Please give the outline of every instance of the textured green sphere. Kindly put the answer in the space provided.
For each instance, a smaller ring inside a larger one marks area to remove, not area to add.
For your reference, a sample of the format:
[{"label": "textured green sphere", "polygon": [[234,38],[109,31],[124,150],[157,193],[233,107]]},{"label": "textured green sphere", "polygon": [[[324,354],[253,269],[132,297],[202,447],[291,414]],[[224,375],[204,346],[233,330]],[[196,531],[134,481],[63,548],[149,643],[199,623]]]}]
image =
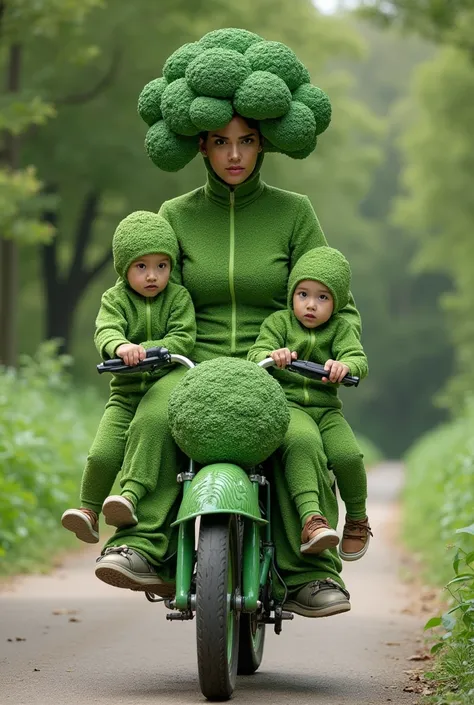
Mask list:
[{"label": "textured green sphere", "polygon": [[263,38],[256,34],[245,29],[233,28],[222,29],[214,30],[206,34],[199,40],[199,44],[204,48],[212,48],[216,47],[230,49],[243,53],[247,50],[250,45],[256,42],[263,41]]},{"label": "textured green sphere", "polygon": [[272,120],[262,121],[260,128],[263,135],[269,139],[271,143],[284,152],[294,152],[306,149],[314,142],[314,137],[316,133],[316,121],[312,112],[306,105],[297,101],[292,101],[289,111],[283,117]]},{"label": "textured green sphere", "polygon": [[276,75],[267,71],[254,71],[241,85],[235,92],[233,103],[236,111],[244,117],[251,118],[258,120],[280,117],[288,111],[292,98],[290,90],[284,81]]},{"label": "textured green sphere", "polygon": [[289,412],[286,399],[281,387],[271,375],[254,363],[233,358],[217,358],[202,363],[187,373],[174,389],[169,401],[168,413],[171,432],[178,446],[190,457],[200,463],[229,462],[248,468],[256,465],[270,456],[282,442],[289,423]]},{"label": "textured green sphere", "polygon": [[190,106],[197,96],[189,87],[185,78],[180,78],[167,86],[163,93],[161,106],[164,120],[171,129],[177,133],[187,136],[196,135],[199,131],[192,121],[190,115]]},{"label": "textured green sphere", "polygon": [[191,104],[189,114],[194,125],[201,131],[219,130],[229,123],[233,116],[233,107],[231,102],[227,100],[203,96],[195,99]]},{"label": "textured green sphere", "polygon": [[169,83],[185,76],[186,69],[190,62],[203,51],[203,47],[197,42],[185,44],[175,51],[166,61],[163,68],[163,74]]},{"label": "textured green sphere", "polygon": [[241,53],[233,50],[213,48],[204,51],[191,62],[186,70],[186,78],[190,87],[199,95],[223,98],[231,98],[238,87],[251,74],[251,68],[248,62]]},{"label": "textured green sphere", "polygon": [[199,141],[197,137],[185,137],[177,134],[168,127],[164,120],[160,120],[151,127],[148,131],[145,140],[145,147],[148,155],[155,165],[165,171],[173,172],[179,170],[185,166],[194,158],[198,151],[199,145]]},{"label": "textured green sphere", "polygon": [[253,71],[267,71],[280,77],[287,85],[290,90],[294,90],[306,80],[307,74],[304,66],[299,60],[294,52],[288,47],[280,42],[270,41],[264,41],[258,43],[252,44],[245,53],[245,57],[249,62]]},{"label": "textured green sphere", "polygon": [[293,94],[293,99],[302,103],[309,107],[315,116],[317,129],[316,134],[318,135],[325,131],[329,125],[331,120],[331,112],[332,112],[330,100],[327,94],[321,88],[308,84],[303,84]]},{"label": "textured green sphere", "polygon": [[162,118],[161,103],[163,93],[167,85],[167,82],[165,78],[161,77],[153,80],[146,85],[141,92],[138,102],[138,112],[142,119],[150,126]]}]

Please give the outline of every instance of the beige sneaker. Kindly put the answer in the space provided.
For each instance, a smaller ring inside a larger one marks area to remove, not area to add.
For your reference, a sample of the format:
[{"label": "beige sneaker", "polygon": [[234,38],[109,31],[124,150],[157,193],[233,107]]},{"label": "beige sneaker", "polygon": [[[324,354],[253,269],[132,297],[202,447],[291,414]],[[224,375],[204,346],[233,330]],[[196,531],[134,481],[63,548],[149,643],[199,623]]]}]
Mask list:
[{"label": "beige sneaker", "polygon": [[307,519],[301,534],[301,540],[300,553],[306,553],[317,554],[329,548],[333,548],[337,546],[339,542],[339,537],[336,531],[330,528],[326,518],[320,515],[313,515]]},{"label": "beige sneaker", "polygon": [[354,561],[358,560],[364,556],[368,549],[370,539],[373,535],[369,523],[368,517],[362,520],[352,520],[346,516],[342,542],[339,550],[339,554],[342,559],[346,561]]},{"label": "beige sneaker", "polygon": [[98,516],[94,511],[84,508],[78,509],[69,509],[64,512],[61,518],[61,522],[64,528],[75,533],[76,537],[80,540],[87,543],[99,543],[99,527]]},{"label": "beige sneaker", "polygon": [[135,526],[138,522],[133,504],[125,497],[118,495],[112,495],[105,499],[102,507],[102,511],[106,524],[120,528],[127,526]]}]

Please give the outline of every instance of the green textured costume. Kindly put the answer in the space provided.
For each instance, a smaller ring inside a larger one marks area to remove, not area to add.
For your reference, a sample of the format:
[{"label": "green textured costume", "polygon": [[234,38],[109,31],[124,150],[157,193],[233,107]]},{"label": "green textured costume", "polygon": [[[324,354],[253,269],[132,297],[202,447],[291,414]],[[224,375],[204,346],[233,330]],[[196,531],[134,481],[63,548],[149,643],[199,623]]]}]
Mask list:
[{"label": "green textured costume", "polygon": [[[308,197],[271,187],[262,182],[259,174],[263,157],[260,153],[253,175],[233,189],[216,176],[206,160],[208,175],[206,186],[164,203],[159,211],[176,232],[181,252],[175,274],[181,274],[181,283],[190,291],[196,310],[197,340],[193,358],[200,362],[222,356],[245,358],[266,316],[285,307],[289,272],[306,251],[327,244]],[[147,153],[160,168],[176,171],[190,161],[198,151],[198,131],[224,127],[237,109],[246,117],[256,116],[265,139],[265,151],[279,151],[298,159],[314,150],[317,135],[329,125],[330,103],[323,91],[310,85],[308,73],[290,49],[276,42],[268,42],[245,30],[230,29],[211,32],[196,43],[182,47],[165,63],[164,76],[147,85],[140,96],[139,112],[150,127],[146,140]],[[137,507],[138,525],[116,533],[107,546],[128,545],[150,561],[163,579],[173,578],[174,568],[170,557],[175,545],[175,534],[169,526],[176,514],[182,492],[176,481],[176,472],[185,468],[188,461],[172,439],[165,407],[173,389],[185,372],[178,368],[154,385],[140,404],[130,426],[122,479],[144,496]],[[289,493],[281,458],[274,453],[272,486],[275,496],[272,524],[274,528],[279,568],[291,590],[314,580],[332,578],[340,583],[340,560],[334,550],[315,556],[301,554],[299,516]],[[315,471],[321,508],[332,527],[337,525],[337,504],[332,489],[317,425],[306,413],[293,409],[304,418],[302,425],[294,425],[294,442],[306,464]],[[359,329],[360,320],[352,298],[340,314]],[[145,485],[151,466],[158,468],[157,488],[146,495]]]},{"label": "green textured costume", "polygon": [[[330,358],[348,365],[351,374],[363,378],[368,374],[367,360],[359,339],[350,323],[337,312],[349,302],[350,269],[346,260],[340,252],[328,247],[321,247],[308,252],[299,259],[289,276],[287,309],[273,313],[262,324],[258,338],[248,353],[248,360],[259,362],[269,356],[274,349],[287,348],[297,353],[298,358],[323,364]],[[338,385],[327,384],[299,376],[285,370],[274,370],[273,375],[280,381],[291,406],[308,414],[318,427],[329,465],[335,474],[340,492],[349,516],[354,519],[364,519],[366,515],[367,482],[361,452],[353,433],[342,413],[342,404],[338,395]],[[291,426],[281,447],[289,491],[297,506],[302,524],[309,515],[323,513],[319,503],[315,476],[310,474],[298,448],[293,444],[293,427]],[[296,317],[293,310],[293,295],[298,284],[304,280],[315,280],[324,284],[332,294],[334,303],[333,315],[326,323],[316,328],[308,329]],[[302,420],[298,413],[293,419],[293,426]]]},{"label": "green textured costume", "polygon": [[[114,266],[120,278],[119,282],[103,294],[100,308],[96,322],[95,344],[102,359],[114,358],[117,347],[126,343],[140,344],[145,348],[162,346],[177,354],[190,355],[195,342],[195,317],[191,297],[184,287],[170,282],[165,289],[154,298],[143,297],[130,288],[127,279],[127,272],[131,263],[142,255],[160,253],[168,255],[173,268],[176,262],[178,247],[175,235],[166,220],[154,213],[139,211],[129,215],[118,225],[113,238]],[[82,480],[81,493],[81,506],[99,513],[103,503],[121,469],[125,451],[126,435],[139,403],[160,377],[169,372],[169,368],[152,373],[133,373],[125,375],[114,375],[110,385],[110,396],[88,457]],[[133,490],[124,493],[136,504],[138,498],[133,494]]]}]

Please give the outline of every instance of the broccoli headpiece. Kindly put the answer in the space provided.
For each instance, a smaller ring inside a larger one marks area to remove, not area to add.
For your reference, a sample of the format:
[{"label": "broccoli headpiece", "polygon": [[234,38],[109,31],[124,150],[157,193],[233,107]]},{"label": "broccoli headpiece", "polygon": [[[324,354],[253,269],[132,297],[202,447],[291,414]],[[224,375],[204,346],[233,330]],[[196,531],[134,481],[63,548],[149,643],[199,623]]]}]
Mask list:
[{"label": "broccoli headpiece", "polygon": [[289,412],[285,395],[279,383],[267,372],[254,363],[239,359],[222,357],[203,362],[188,372],[174,389],[169,401],[168,412],[170,428],[175,441],[184,452],[199,463],[232,462],[245,468],[254,466],[268,458],[281,444],[289,423]]},{"label": "broccoli headpiece", "polygon": [[265,151],[279,152],[297,159],[305,158],[315,149],[318,135],[328,128],[331,117],[331,106],[328,96],[319,88],[311,84],[308,71],[289,47],[277,41],[266,41],[258,35],[243,29],[230,28],[211,31],[196,42],[183,45],[168,58],[163,68],[163,77],[154,79],[144,87],[139,97],[138,110],[141,117],[150,126],[144,143],[149,156],[158,167],[166,171],[178,171],[194,158],[199,148],[198,132],[222,129],[232,118],[233,114],[259,121],[261,132],[265,138]]}]

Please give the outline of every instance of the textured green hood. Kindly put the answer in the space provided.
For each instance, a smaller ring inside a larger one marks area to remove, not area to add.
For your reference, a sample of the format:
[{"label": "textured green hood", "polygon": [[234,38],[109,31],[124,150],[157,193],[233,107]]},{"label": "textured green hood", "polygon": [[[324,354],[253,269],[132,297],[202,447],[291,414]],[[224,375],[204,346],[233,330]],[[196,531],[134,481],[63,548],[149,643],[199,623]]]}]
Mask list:
[{"label": "textured green hood", "polygon": [[165,254],[170,257],[172,269],[175,266],[178,254],[178,243],[174,231],[166,220],[161,216],[155,213],[147,211],[137,211],[130,214],[119,223],[113,237],[113,248],[114,266],[117,274],[125,280],[130,264],[139,257],[149,254]]},{"label": "textured green hood", "polygon": [[333,248],[323,246],[311,250],[304,254],[296,263],[290,275],[288,283],[288,309],[293,310],[292,300],[294,292],[299,282],[306,280],[321,281],[330,291],[334,300],[334,314],[346,306],[348,302],[351,278],[351,270],[348,262],[341,252]]}]

